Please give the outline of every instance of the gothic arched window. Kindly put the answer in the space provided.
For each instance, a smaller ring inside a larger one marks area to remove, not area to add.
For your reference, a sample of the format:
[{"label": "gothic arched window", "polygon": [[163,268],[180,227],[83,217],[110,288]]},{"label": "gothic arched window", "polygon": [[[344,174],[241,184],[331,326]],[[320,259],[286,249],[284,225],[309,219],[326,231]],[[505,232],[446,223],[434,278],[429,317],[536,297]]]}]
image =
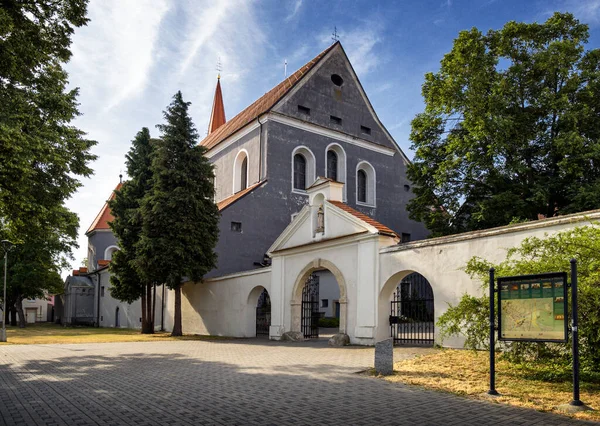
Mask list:
[{"label": "gothic arched window", "polygon": [[365,203],[367,202],[367,176],[365,170],[358,170],[357,175],[357,201]]},{"label": "gothic arched window", "polygon": [[305,157],[301,154],[295,154],[293,163],[294,173],[293,185],[294,189],[305,190],[306,188],[306,161]]},{"label": "gothic arched window", "polygon": [[327,178],[333,179],[334,181],[338,181],[338,155],[332,150],[327,150]]},{"label": "gothic arched window", "polygon": [[356,177],[356,202],[360,204],[364,204],[372,207],[376,207],[376,179],[375,170],[372,165],[365,161],[361,161],[357,166]]},{"label": "gothic arched window", "polygon": [[248,159],[249,158],[245,157],[242,162],[241,167],[241,174],[240,178],[241,178],[240,190],[243,190],[247,188],[247,173]]}]

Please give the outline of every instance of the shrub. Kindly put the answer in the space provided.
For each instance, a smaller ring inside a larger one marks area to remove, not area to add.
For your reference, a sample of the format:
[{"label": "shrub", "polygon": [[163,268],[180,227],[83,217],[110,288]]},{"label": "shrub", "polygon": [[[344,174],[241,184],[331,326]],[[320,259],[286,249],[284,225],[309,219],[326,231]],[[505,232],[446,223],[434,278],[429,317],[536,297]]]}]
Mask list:
[{"label": "shrub", "polygon": [[[482,282],[482,298],[465,294],[456,306],[451,305],[438,321],[442,338],[449,336],[463,334],[466,338],[464,347],[474,349],[489,348],[489,301],[488,297],[489,279],[489,268],[495,267],[496,277],[551,272],[570,271],[570,259],[575,258],[578,264],[579,336],[582,372],[600,372],[600,292],[600,228],[594,223],[589,226],[579,227],[541,238],[533,237],[525,239],[520,246],[509,249],[505,260],[497,265],[478,257],[473,257],[467,264],[465,270],[472,278],[479,278]],[[570,346],[565,344],[547,343],[507,342],[496,344],[504,350],[504,356],[515,362],[524,362],[543,359],[566,365],[570,362]]]},{"label": "shrub", "polygon": [[321,317],[323,318],[319,318],[318,325],[323,328],[335,328],[339,327],[339,319],[334,317]]}]

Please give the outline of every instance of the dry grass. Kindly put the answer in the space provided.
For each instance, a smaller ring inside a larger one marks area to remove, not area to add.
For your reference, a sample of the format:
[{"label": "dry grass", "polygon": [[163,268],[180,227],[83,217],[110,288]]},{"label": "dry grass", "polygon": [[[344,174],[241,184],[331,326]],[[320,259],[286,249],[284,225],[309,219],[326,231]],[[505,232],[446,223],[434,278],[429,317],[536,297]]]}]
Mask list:
[{"label": "dry grass", "polygon": [[141,342],[175,340],[203,340],[226,339],[222,337],[191,335],[185,335],[181,337],[171,337],[169,332],[157,332],[154,334],[141,334],[139,330],[129,329],[81,327],[63,327],[59,325],[51,324],[37,324],[35,325],[29,325],[22,329],[18,327],[7,327],[7,343],[0,343],[0,345],[13,344],[56,344],[89,343],[134,342]]},{"label": "dry grass", "polygon": [[[386,380],[405,383],[453,393],[479,399],[486,399],[517,406],[532,408],[540,411],[557,412],[556,407],[569,402],[572,398],[572,383],[568,381],[555,383],[538,380],[528,379],[526,373],[508,362],[497,359],[496,366],[496,388],[502,396],[493,399],[483,396],[489,387],[489,353],[463,350],[443,350],[437,353],[395,363],[395,375],[386,377]],[[570,416],[582,419],[600,421],[600,384],[580,383],[580,399],[596,411],[580,412]]]}]

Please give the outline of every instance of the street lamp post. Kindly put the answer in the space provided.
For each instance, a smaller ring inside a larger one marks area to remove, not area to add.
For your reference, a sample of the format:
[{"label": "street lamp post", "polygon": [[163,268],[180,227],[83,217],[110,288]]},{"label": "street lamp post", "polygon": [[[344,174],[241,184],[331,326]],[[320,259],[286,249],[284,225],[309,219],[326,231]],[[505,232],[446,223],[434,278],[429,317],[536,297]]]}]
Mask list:
[{"label": "street lamp post", "polygon": [[1,244],[4,251],[4,278],[3,301],[3,311],[2,328],[0,336],[0,342],[7,342],[6,325],[6,317],[7,319],[6,310],[6,294],[7,272],[7,266],[8,252],[13,248],[14,244],[7,240],[2,240]]}]

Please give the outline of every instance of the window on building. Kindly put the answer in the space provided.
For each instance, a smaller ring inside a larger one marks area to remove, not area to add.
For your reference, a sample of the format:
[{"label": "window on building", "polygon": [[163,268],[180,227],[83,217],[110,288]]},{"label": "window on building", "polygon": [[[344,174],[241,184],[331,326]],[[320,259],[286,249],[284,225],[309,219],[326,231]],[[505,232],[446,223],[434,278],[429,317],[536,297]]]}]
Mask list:
[{"label": "window on building", "polygon": [[101,297],[104,297],[105,293],[105,287],[103,286],[101,286]]},{"label": "window on building", "polygon": [[402,233],[401,236],[401,243],[411,242],[411,234],[409,233]]},{"label": "window on building", "polygon": [[338,181],[338,155],[332,150],[327,150],[327,170],[326,174],[328,178]]},{"label": "window on building", "polygon": [[410,190],[410,186],[406,184],[404,186],[404,190],[407,192],[411,191]]},{"label": "window on building", "polygon": [[240,222],[231,222],[231,231],[236,232],[242,232],[242,223]]},{"label": "window on building", "polygon": [[306,188],[306,159],[303,155],[298,153],[294,157],[293,166],[294,174],[293,181],[293,185],[294,189],[305,190]]},{"label": "window on building", "polygon": [[364,134],[371,135],[371,128],[364,126],[361,125],[361,132]]},{"label": "window on building", "polygon": [[333,124],[338,125],[342,125],[342,119],[336,116],[331,115],[330,118],[330,122]]},{"label": "window on building", "polygon": [[328,306],[328,299],[322,299],[321,307],[323,308],[327,308]]},{"label": "window on building", "polygon": [[241,165],[241,181],[240,190],[243,190],[247,188],[247,165],[248,167],[247,157],[245,157]]},{"label": "window on building", "polygon": [[356,200],[358,204],[364,204],[370,206],[375,207],[376,203],[376,180],[375,171],[371,164],[365,161],[361,161],[357,166],[356,179]]},{"label": "window on building", "polygon": [[367,176],[365,170],[358,170],[357,175],[357,201],[364,203],[368,202],[367,201]]},{"label": "window on building", "polygon": [[300,105],[298,105],[298,112],[308,116],[310,116],[310,108]]},{"label": "window on building", "polygon": [[332,74],[331,76],[331,80],[335,86],[342,86],[343,82],[343,80],[341,76],[337,74]]},{"label": "window on building", "polygon": [[248,155],[245,150],[241,150],[237,155],[234,162],[234,181],[233,194],[243,190],[247,188],[248,184]]}]

